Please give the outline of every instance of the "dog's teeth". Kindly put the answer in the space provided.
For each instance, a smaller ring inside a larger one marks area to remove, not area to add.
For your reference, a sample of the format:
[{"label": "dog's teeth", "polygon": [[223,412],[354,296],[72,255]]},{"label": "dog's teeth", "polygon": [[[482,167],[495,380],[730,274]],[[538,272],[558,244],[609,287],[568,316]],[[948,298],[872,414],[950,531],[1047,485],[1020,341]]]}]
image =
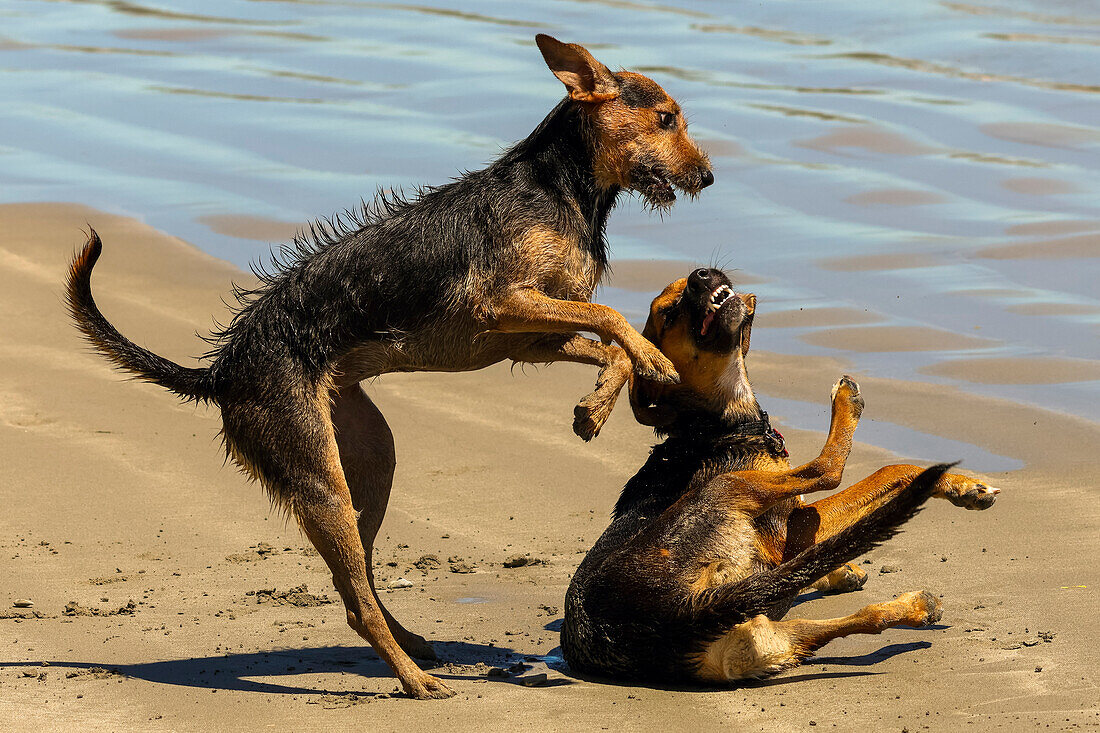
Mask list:
[{"label": "dog's teeth", "polygon": [[733,294],[732,290],[729,286],[723,285],[716,288],[712,293],[708,305],[708,311],[713,312],[719,310],[724,304]]}]

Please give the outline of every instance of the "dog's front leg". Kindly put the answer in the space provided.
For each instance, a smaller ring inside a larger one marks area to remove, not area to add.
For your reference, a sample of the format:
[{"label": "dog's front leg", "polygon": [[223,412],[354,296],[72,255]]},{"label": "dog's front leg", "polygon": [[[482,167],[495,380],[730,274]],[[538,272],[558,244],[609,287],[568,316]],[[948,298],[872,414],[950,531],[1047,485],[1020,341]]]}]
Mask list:
[{"label": "dog's front leg", "polygon": [[734,471],[717,477],[706,488],[751,516],[758,516],[777,504],[809,493],[835,490],[840,484],[847,459],[852,446],[853,434],[863,410],[864,402],[856,382],[845,375],[834,385],[832,393],[832,414],[828,436],[820,454],[811,461],[795,468],[781,471],[760,470]]},{"label": "dog's front leg", "polygon": [[633,366],[625,352],[616,346],[606,345],[578,335],[550,335],[510,354],[510,358],[517,362],[542,363],[565,361],[596,365],[600,367],[594,391],[583,398],[574,409],[573,431],[587,442],[597,435],[611,413],[622,387],[629,381]]},{"label": "dog's front leg", "polygon": [[565,333],[580,331],[595,333],[606,341],[614,340],[620,344],[633,363],[635,373],[644,378],[663,383],[679,383],[679,377],[672,363],[648,340],[629,324],[621,314],[608,306],[586,302],[554,299],[533,288],[515,288],[493,303],[490,329],[503,332],[529,332]]}]

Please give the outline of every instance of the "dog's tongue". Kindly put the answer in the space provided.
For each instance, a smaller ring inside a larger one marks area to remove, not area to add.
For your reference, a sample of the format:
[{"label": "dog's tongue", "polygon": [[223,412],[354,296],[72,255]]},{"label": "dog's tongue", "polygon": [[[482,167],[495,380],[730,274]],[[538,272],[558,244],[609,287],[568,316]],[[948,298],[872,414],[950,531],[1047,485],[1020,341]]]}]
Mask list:
[{"label": "dog's tongue", "polygon": [[702,323],[700,335],[705,336],[716,315],[716,311],[712,311],[707,314],[704,318]]}]

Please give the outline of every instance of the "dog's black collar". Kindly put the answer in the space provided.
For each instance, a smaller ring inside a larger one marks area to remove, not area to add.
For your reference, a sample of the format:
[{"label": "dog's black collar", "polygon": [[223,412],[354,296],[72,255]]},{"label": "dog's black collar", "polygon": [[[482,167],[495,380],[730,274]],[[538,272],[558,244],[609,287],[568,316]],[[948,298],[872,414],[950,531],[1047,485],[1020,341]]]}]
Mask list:
[{"label": "dog's black collar", "polygon": [[736,448],[754,444],[763,448],[776,457],[789,457],[782,434],[772,426],[767,412],[760,409],[758,419],[741,422],[732,425],[716,416],[706,416],[695,415],[690,419],[681,418],[674,425],[664,429],[667,435],[674,436],[672,440],[679,445],[686,445]]},{"label": "dog's black collar", "polygon": [[782,434],[771,425],[767,411],[760,410],[760,419],[752,421],[740,423],[732,429],[720,443],[729,444],[743,443],[745,438],[763,438],[767,449],[774,455],[785,458],[790,456]]}]

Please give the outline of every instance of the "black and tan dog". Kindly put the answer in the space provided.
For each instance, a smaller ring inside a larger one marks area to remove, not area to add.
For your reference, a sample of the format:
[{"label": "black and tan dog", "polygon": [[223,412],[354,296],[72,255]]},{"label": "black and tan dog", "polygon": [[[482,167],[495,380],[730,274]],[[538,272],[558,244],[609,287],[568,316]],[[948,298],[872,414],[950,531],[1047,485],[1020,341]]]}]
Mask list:
[{"label": "black and tan dog", "polygon": [[[358,382],[387,372],[475,370],[508,359],[519,362],[575,361],[602,367],[596,390],[579,405],[575,429],[586,439],[598,432],[630,371],[661,381],[676,381],[673,365],[616,311],[589,301],[607,266],[606,220],[621,190],[637,190],[652,207],[668,207],[675,199],[674,187],[693,195],[714,181],[709,162],[688,134],[679,106],[652,79],[630,72],[613,73],[581,47],[541,35],[535,38],[546,62],[569,93],[535,130],[484,170],[469,173],[449,185],[421,190],[413,200],[387,199],[347,220],[318,225],[255,291],[240,294],[242,306],[226,330],[214,336],[209,368],[184,368],[131,343],[102,316],[91,297],[90,276],[102,246],[94,232],[72,264],[67,298],[75,322],[95,347],[119,367],[190,400],[212,402],[220,408],[227,454],[266,488],[273,500],[292,513],[330,568],[350,624],[390,666],[409,695],[421,699],[454,694],[443,682],[421,670],[408,656],[435,657],[425,639],[406,630],[384,610],[373,588],[371,549],[387,505],[394,468],[393,439],[386,422]],[[576,331],[595,332],[608,345],[577,336]]]},{"label": "black and tan dog", "polygon": [[568,590],[560,642],[567,662],[578,672],[661,681],[724,682],[773,674],[797,664],[831,639],[856,633],[877,633],[895,625],[922,626],[940,619],[940,602],[928,592],[912,592],[839,619],[781,621],[799,591],[810,584],[822,590],[855,590],[867,576],[848,562],[891,536],[932,495],[973,510],[991,507],[999,491],[939,466],[924,471],[916,466],[892,465],[830,497],[805,505],[800,495],[837,489],[852,442],[852,436],[864,404],[857,383],[845,376],[834,385],[829,436],[818,458],[792,469],[783,441],[755,400],[745,369],[756,296],[735,294],[727,277],[719,270],[700,269],[671,284],[654,300],[644,334],[664,351],[679,371],[681,383],[672,387],[634,379],[630,398],[638,419],[667,437],[625,487],[614,509],[614,520],[582,562]]}]

